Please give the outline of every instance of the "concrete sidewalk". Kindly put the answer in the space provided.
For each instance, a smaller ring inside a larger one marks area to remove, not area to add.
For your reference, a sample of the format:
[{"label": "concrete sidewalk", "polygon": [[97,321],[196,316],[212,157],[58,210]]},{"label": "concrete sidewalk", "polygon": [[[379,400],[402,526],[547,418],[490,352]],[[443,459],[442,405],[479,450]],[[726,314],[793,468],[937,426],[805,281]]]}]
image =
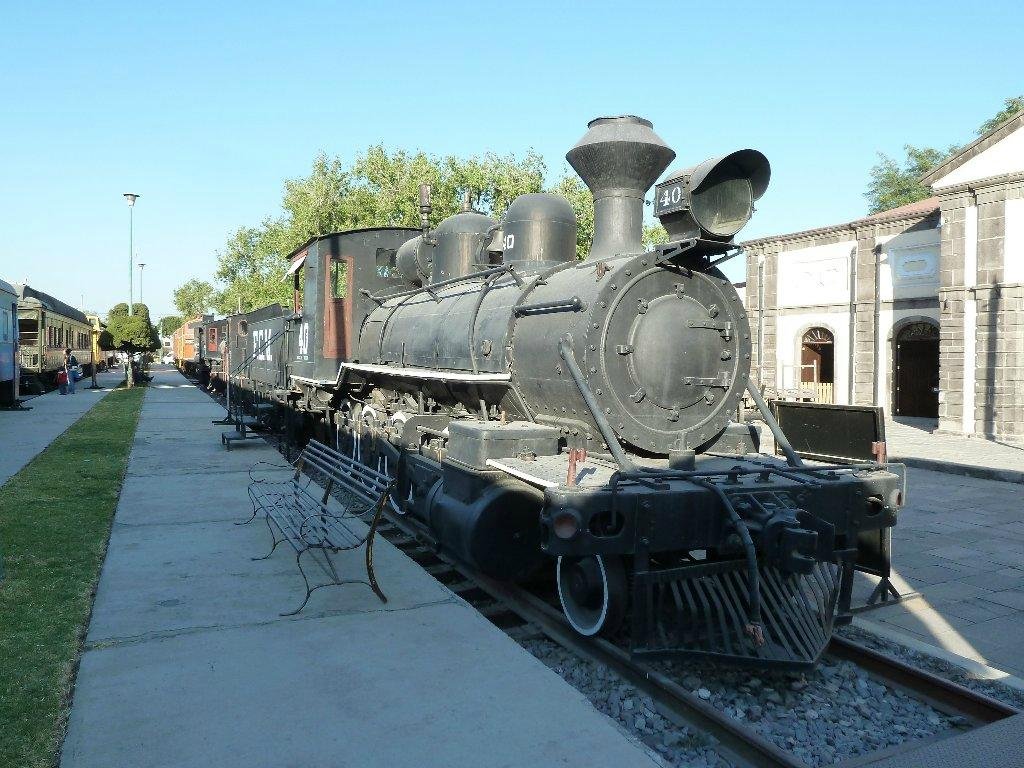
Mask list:
[{"label": "concrete sidewalk", "polygon": [[[164,375],[147,391],[79,671],[61,765],[65,768],[140,766],[280,767],[285,766],[552,766],[650,766],[653,762],[586,699],[389,544],[378,538],[375,567],[389,601],[385,606],[363,585],[319,589],[298,617],[278,616],[300,603],[304,592],[292,549],[282,545],[268,561],[251,561],[269,549],[270,537],[264,522],[234,525],[249,516],[246,469],[258,459],[280,462],[282,457],[258,440],[226,453],[219,443],[220,426],[210,425],[224,410],[176,374]],[[340,554],[336,561],[343,575],[360,576],[362,553]]]},{"label": "concrete sidewalk", "polygon": [[0,439],[4,448],[0,453],[0,486],[19,471],[78,420],[124,378],[123,370],[116,368],[97,374],[98,390],[89,389],[91,377],[78,382],[75,395],[62,396],[56,391],[28,399],[24,404],[31,410],[0,410]]},{"label": "concrete sidewalk", "polygon": [[920,419],[902,418],[886,421],[886,436],[890,460],[903,462],[909,466],[1005,482],[1024,483],[1024,445],[1013,445],[984,439],[937,433],[935,419]]}]

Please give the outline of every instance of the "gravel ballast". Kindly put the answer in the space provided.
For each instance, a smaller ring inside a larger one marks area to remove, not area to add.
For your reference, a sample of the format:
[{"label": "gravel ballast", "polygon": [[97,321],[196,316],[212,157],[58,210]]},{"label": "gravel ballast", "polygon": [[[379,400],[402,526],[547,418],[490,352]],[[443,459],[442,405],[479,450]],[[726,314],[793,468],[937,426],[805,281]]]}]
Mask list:
[{"label": "gravel ballast", "polygon": [[[742,669],[697,662],[661,662],[651,666],[730,717],[751,726],[758,734],[812,766],[822,766],[912,740],[926,738],[950,729],[966,727],[966,721],[942,713],[907,694],[877,682],[851,662],[823,659],[814,670],[800,673]],[[527,637],[519,643],[584,694],[602,711],[650,748],[666,766],[727,766],[727,762],[714,750],[714,742],[707,737],[675,725],[658,713],[651,700],[605,667],[580,659],[547,638]]]}]

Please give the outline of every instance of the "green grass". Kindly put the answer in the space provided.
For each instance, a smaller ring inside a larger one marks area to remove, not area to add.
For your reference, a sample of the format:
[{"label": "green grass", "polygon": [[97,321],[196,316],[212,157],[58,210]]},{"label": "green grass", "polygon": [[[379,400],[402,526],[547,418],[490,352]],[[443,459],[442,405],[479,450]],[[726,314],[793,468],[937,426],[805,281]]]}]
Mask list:
[{"label": "green grass", "polygon": [[0,489],[0,548],[6,579],[0,583],[0,767],[50,768],[55,764],[66,725],[77,664],[143,398],[146,388],[114,390]]}]

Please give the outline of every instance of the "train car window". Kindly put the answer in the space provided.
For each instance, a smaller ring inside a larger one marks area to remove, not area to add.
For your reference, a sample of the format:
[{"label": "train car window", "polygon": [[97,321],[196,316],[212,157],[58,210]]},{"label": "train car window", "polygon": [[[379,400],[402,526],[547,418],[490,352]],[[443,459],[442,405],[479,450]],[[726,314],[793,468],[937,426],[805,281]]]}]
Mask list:
[{"label": "train car window", "polygon": [[378,276],[382,278],[392,278],[399,277],[396,266],[396,249],[377,248],[376,253],[376,267]]},{"label": "train car window", "polygon": [[344,298],[347,294],[347,263],[338,261],[332,260],[331,267],[331,276],[332,294],[333,298]]},{"label": "train car window", "polygon": [[305,265],[298,268],[294,273],[293,294],[293,308],[295,312],[301,312],[303,307],[304,301],[305,280],[304,279]]}]

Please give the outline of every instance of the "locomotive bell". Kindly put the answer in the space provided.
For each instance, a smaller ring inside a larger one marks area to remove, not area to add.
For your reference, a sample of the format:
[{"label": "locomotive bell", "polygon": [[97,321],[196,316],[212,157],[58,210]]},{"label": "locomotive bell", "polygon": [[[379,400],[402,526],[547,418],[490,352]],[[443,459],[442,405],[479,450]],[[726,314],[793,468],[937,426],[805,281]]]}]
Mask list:
[{"label": "locomotive bell", "polygon": [[566,155],[567,160],[591,191],[594,199],[594,237],[589,259],[602,259],[617,255],[643,252],[642,233],[644,195],[676,155],[654,131],[651,121],[634,116],[598,117],[587,125],[589,130]]},{"label": "locomotive bell", "polygon": [[693,167],[673,172],[655,188],[655,213],[668,233],[670,240],[697,239],[727,243],[749,220],[753,213],[753,203],[761,197],[767,188],[770,176],[770,164],[761,152],[751,149],[742,149],[727,155],[707,160]]}]

